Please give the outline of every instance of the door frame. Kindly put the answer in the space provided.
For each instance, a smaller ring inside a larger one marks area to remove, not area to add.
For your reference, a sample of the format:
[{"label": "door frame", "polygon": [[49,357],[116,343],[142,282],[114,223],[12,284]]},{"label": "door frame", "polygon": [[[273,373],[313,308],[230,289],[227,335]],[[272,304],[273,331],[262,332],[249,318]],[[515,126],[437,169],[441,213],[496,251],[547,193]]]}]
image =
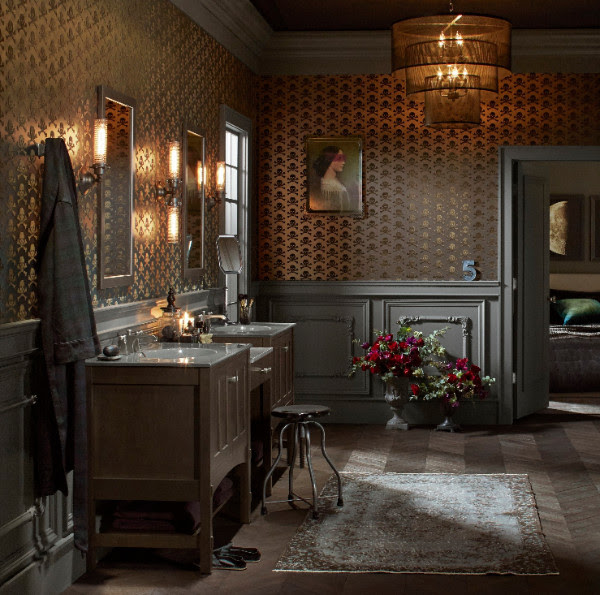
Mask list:
[{"label": "door frame", "polygon": [[515,230],[515,223],[520,215],[513,201],[514,187],[517,182],[514,175],[514,166],[516,162],[533,161],[600,161],[600,146],[506,146],[499,148],[499,210],[498,214],[499,228],[499,247],[498,276],[501,286],[501,332],[502,336],[501,351],[501,378],[499,378],[499,395],[503,396],[499,401],[498,424],[511,424],[514,420],[515,410],[513,402],[514,386],[516,371],[515,353],[513,347],[513,338],[515,331],[513,295],[517,288],[512,284],[515,277],[514,263],[517,256],[517,236]]}]

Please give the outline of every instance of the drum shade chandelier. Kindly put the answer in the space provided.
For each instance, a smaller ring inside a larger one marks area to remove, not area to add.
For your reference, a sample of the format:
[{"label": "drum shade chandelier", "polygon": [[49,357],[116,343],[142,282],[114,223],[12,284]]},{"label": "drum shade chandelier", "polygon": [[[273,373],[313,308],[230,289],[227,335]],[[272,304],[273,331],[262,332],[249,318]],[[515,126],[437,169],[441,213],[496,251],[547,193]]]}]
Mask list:
[{"label": "drum shade chandelier", "polygon": [[469,128],[480,124],[480,100],[492,98],[498,91],[498,80],[510,75],[511,25],[508,21],[494,17],[453,14],[453,5],[450,1],[448,15],[441,15],[413,18],[397,22],[392,27],[392,71],[404,73],[406,80],[406,94],[425,101],[425,125],[437,128]]}]

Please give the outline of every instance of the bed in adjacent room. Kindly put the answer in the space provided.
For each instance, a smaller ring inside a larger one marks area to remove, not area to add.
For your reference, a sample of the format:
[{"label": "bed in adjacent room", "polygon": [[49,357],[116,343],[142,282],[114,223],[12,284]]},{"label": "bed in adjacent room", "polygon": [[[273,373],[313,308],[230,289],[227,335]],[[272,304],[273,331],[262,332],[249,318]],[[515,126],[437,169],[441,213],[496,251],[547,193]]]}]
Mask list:
[{"label": "bed in adjacent room", "polygon": [[550,378],[549,393],[600,393],[600,293],[575,292],[551,289],[550,340],[549,358]]}]

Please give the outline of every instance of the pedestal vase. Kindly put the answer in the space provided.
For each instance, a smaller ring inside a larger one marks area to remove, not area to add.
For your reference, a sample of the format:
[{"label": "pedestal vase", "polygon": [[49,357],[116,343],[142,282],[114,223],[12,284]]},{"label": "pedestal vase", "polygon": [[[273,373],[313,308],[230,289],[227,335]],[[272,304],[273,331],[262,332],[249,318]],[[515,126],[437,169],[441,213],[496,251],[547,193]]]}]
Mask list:
[{"label": "pedestal vase", "polygon": [[386,429],[397,430],[408,430],[410,426],[407,421],[403,418],[403,411],[404,407],[408,401],[409,396],[408,392],[409,388],[409,383],[408,378],[402,377],[394,377],[393,379],[386,381],[385,390],[385,399],[393,413],[393,417],[386,423]]},{"label": "pedestal vase", "polygon": [[444,416],[444,421],[436,427],[436,431],[456,432],[461,430],[460,426],[454,421],[453,417],[458,407],[454,407],[449,403],[442,401],[442,412]]}]

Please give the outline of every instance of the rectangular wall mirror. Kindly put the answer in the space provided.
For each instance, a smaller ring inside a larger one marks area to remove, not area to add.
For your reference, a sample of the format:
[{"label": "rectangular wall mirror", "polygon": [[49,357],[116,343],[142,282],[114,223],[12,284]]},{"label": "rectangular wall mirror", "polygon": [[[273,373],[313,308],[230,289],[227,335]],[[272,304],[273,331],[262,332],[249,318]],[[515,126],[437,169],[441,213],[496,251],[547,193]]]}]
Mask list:
[{"label": "rectangular wall mirror", "polygon": [[203,133],[187,125],[184,125],[183,136],[184,190],[182,211],[183,221],[182,269],[184,278],[193,279],[199,279],[205,272],[204,260],[205,256],[204,244],[205,190],[205,137]]},{"label": "rectangular wall mirror", "polygon": [[135,100],[105,86],[98,86],[98,118],[107,118],[107,161],[108,167],[99,184],[98,251],[98,284],[100,289],[130,285],[133,281],[133,216],[134,160]]}]

